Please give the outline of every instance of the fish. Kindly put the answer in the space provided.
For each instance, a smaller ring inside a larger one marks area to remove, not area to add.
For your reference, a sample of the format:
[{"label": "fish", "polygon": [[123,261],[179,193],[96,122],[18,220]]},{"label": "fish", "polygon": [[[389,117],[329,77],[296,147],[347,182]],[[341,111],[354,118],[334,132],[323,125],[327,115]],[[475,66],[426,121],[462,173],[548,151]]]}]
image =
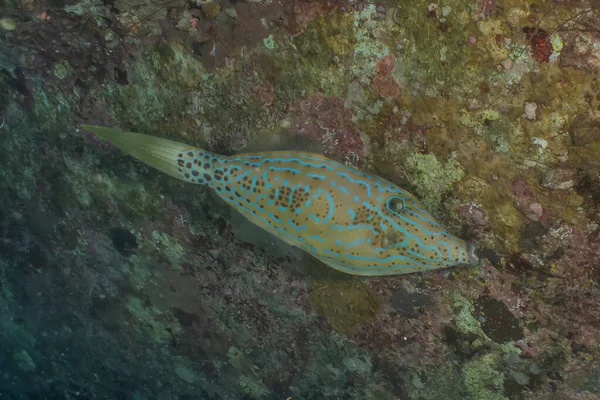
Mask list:
[{"label": "fish", "polygon": [[474,266],[478,264],[474,245],[451,234],[426,210],[415,196],[388,180],[312,152],[287,150],[250,152],[226,156],[183,143],[145,134],[92,125],[82,125],[87,130],[141,161],[172,177],[194,184],[203,185],[211,189],[224,201],[254,224],[287,243],[301,249],[332,268],[347,274],[363,276],[384,276],[436,270],[462,264]]}]

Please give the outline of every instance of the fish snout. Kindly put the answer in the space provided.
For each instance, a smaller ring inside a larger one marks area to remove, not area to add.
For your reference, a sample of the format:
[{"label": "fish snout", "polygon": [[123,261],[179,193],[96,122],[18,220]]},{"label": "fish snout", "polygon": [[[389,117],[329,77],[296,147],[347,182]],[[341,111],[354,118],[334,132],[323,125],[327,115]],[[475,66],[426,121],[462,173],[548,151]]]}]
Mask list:
[{"label": "fish snout", "polygon": [[476,248],[473,243],[468,243],[467,242],[466,251],[468,258],[468,264],[474,266],[478,265],[479,259],[477,255],[475,254]]}]

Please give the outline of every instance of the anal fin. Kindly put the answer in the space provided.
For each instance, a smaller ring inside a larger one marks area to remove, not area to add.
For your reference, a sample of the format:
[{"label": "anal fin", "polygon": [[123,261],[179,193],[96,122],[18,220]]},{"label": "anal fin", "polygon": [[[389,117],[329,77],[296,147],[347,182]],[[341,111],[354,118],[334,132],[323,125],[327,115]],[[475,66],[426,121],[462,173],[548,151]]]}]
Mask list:
[{"label": "anal fin", "polygon": [[262,228],[252,221],[252,216],[246,217],[236,210],[232,210],[231,222],[234,235],[238,240],[249,243],[266,251],[275,257],[288,257],[295,258],[300,256],[303,251],[277,237]]}]

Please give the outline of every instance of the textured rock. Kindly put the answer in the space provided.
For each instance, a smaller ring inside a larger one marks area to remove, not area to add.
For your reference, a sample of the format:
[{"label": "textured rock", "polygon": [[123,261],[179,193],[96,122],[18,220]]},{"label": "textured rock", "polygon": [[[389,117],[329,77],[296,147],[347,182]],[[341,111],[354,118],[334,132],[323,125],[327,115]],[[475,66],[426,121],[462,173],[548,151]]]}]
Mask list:
[{"label": "textured rock", "polygon": [[[86,1],[55,3],[21,0],[6,3],[0,26],[0,337],[0,396],[19,399],[50,398],[420,399],[594,399],[598,397],[600,302],[600,193],[599,184],[600,124],[598,11],[593,2],[509,2],[456,0],[450,4],[419,0],[399,5],[327,1],[148,2],[144,0]],[[342,275],[299,253],[258,248],[258,233],[246,244],[230,208],[201,186],[186,185],[149,169],[80,128],[86,122],[157,135],[232,155],[248,145],[295,133],[315,141],[328,156],[376,174],[414,192],[448,230],[475,244],[481,264],[399,277],[359,278]]]},{"label": "textured rock", "polygon": [[574,186],[575,182],[576,169],[568,168],[556,168],[544,173],[541,184],[545,187],[550,189],[561,190],[569,190]]}]

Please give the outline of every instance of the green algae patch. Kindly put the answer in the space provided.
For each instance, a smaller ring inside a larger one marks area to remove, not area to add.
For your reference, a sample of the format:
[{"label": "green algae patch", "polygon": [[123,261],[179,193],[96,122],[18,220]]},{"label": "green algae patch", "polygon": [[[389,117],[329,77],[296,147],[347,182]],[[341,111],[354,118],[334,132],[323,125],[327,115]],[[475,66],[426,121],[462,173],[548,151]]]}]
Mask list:
[{"label": "green algae patch", "polygon": [[489,121],[494,121],[500,119],[500,114],[498,111],[491,109],[487,109],[469,113],[465,112],[460,116],[459,120],[462,125],[469,127],[474,127],[480,124],[485,123],[489,123]]},{"label": "green algae patch", "polygon": [[163,232],[153,231],[152,234],[153,243],[155,247],[166,259],[169,263],[171,269],[181,269],[180,264],[186,253],[186,251],[180,243],[174,238]]},{"label": "green algae patch", "polygon": [[54,67],[54,73],[57,78],[61,80],[63,80],[67,78],[70,72],[70,66],[68,62],[69,61],[63,60],[61,61],[56,63]]},{"label": "green algae patch", "polygon": [[500,361],[497,355],[493,353],[488,353],[464,364],[462,368],[463,377],[467,390],[473,400],[508,400],[508,398],[502,395],[504,391],[504,374],[496,369]]},{"label": "green algae patch", "polygon": [[245,353],[235,346],[231,346],[227,353],[227,357],[229,364],[239,371],[244,372],[244,374],[239,376],[237,383],[237,389],[239,393],[248,398],[253,399],[260,399],[264,398],[270,394],[269,390],[260,378],[259,369]]},{"label": "green algae patch", "polygon": [[166,320],[159,309],[151,305],[146,304],[141,299],[131,296],[126,301],[125,306],[131,315],[133,320],[133,328],[140,333],[150,338],[153,342],[158,343],[167,344],[172,340],[172,336],[181,332],[181,328],[178,323],[173,321],[167,325]]},{"label": "green algae patch", "polygon": [[431,0],[403,0],[398,3],[398,9],[395,15],[395,19],[402,32],[402,48],[397,58],[403,62],[403,73],[409,86],[424,91],[426,95],[433,96],[450,92],[474,92],[483,78],[478,63],[467,63],[468,49],[468,27],[472,24],[469,12],[474,5],[471,1],[465,0],[453,2],[451,8],[444,12],[444,4],[435,5],[435,10],[431,10]]},{"label": "green algae patch", "polygon": [[488,179],[473,175],[468,175],[456,185],[456,193],[458,198],[482,204],[488,214],[492,230],[498,239],[495,244],[499,248],[509,252],[519,252],[519,241],[521,234],[520,230],[526,221],[525,215],[515,207],[513,198],[506,195],[512,193],[510,176],[502,176],[492,184],[488,182],[492,170],[501,171],[503,167],[508,175],[511,167],[504,162],[496,163],[497,158],[491,160],[487,163],[479,163],[472,168],[470,168]]},{"label": "green algae patch", "polygon": [[406,380],[409,391],[409,400],[442,399],[464,399],[465,389],[461,372],[458,368],[449,363],[442,363],[438,365],[428,367],[420,371],[414,371],[411,375],[410,380]]},{"label": "green algae patch", "polygon": [[[127,65],[127,79],[136,84],[126,85],[113,84],[107,87],[103,94],[107,107],[112,114],[118,115],[123,128],[146,133],[159,132],[164,135],[174,135],[173,139],[193,144],[236,151],[243,147],[248,136],[276,127],[282,117],[279,109],[265,106],[265,100],[268,104],[276,99],[277,93],[268,83],[260,80],[260,73],[251,68],[248,59],[242,57],[230,66],[220,68],[217,72],[209,74],[185,43],[171,41],[145,49],[145,55]],[[268,100],[256,93],[267,93]]]},{"label": "green algae patch", "polygon": [[237,383],[237,389],[248,398],[254,400],[263,399],[268,397],[271,393],[264,383],[257,379],[242,375],[239,379]]},{"label": "green algae patch", "polygon": [[273,50],[277,48],[277,44],[275,40],[273,35],[269,35],[267,38],[263,39],[263,44],[267,50]]},{"label": "green algae patch", "polygon": [[10,18],[0,18],[0,29],[2,29],[6,31],[12,31],[16,29],[17,25],[16,21]]},{"label": "green algae patch", "polygon": [[[341,66],[336,66],[332,59],[332,54],[338,51],[346,51],[345,48],[353,45],[353,41],[343,42],[342,38],[346,35],[353,36],[352,31],[346,32],[348,25],[344,18],[334,18],[334,24],[328,26],[324,18],[317,19],[308,25],[303,35],[296,37],[291,45],[262,60],[259,72],[263,79],[274,83],[279,90],[280,101],[287,102],[292,102],[315,92],[321,92],[327,96],[343,97],[347,83],[347,79]],[[338,19],[342,25],[334,25]]]},{"label": "green algae patch", "polygon": [[174,132],[173,121],[182,119],[185,115],[185,111],[190,109],[190,88],[196,86],[201,83],[205,72],[200,62],[194,60],[181,44],[173,42],[159,45],[154,48],[146,49],[143,56],[130,64],[127,69],[128,80],[136,83],[131,85],[112,85],[107,88],[105,95],[110,111],[119,116],[122,123],[132,126],[139,131],[151,131]]},{"label": "green algae patch", "polygon": [[331,16],[326,18],[322,17],[315,22],[322,38],[325,44],[332,50],[335,55],[347,55],[354,51],[356,44],[356,39],[353,33],[353,27],[354,19],[351,14],[345,13],[336,13]]},{"label": "green algae patch", "polygon": [[483,339],[485,336],[483,331],[482,331],[480,322],[473,316],[473,312],[474,308],[472,303],[467,299],[456,292],[451,299],[452,303],[452,307],[455,314],[455,320],[454,320],[457,331],[465,335],[472,334]]},{"label": "green algae patch", "polygon": [[309,299],[310,303],[320,315],[324,317],[336,330],[342,333],[350,335],[356,332],[360,325],[366,324],[370,322],[375,318],[379,305],[378,299],[372,294],[367,286],[356,278],[338,277],[332,279],[324,278],[310,279],[310,283],[312,291]]},{"label": "green algae patch", "polygon": [[464,171],[460,165],[456,160],[452,159],[443,164],[438,160],[434,154],[425,154],[415,153],[407,158],[406,164],[411,182],[415,186],[417,194],[421,197],[424,204],[428,209],[438,209],[443,196],[447,194],[452,188],[453,184],[461,180],[464,175]]}]

